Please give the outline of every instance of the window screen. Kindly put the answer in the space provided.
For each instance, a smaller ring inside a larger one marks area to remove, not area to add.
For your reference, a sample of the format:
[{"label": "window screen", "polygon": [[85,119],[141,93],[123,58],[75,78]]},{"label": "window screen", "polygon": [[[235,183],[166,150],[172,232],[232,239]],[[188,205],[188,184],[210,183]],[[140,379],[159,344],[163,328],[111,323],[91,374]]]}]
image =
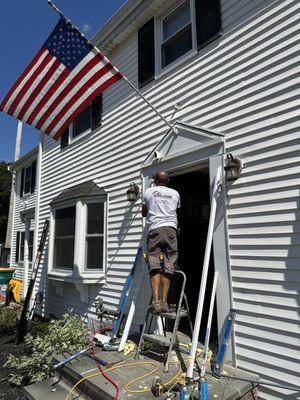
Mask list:
[{"label": "window screen", "polygon": [[190,12],[190,5],[188,0],[183,5],[179,7],[175,10],[162,21],[162,38],[163,40],[161,49],[162,63],[162,68],[170,64],[177,59],[192,49],[193,45],[192,40],[192,28]]},{"label": "window screen", "polygon": [[91,105],[89,105],[75,120],[73,124],[73,137],[76,137],[83,133],[87,131],[91,128]]},{"label": "window screen", "polygon": [[71,207],[64,208],[62,209],[56,210],[55,217],[55,225],[54,248],[54,268],[61,269],[72,269],[74,261],[74,253],[75,231],[75,220],[76,210],[75,205]]},{"label": "window screen", "polygon": [[86,269],[103,269],[103,259],[104,225],[104,203],[91,203],[87,205],[87,218],[86,241]]}]

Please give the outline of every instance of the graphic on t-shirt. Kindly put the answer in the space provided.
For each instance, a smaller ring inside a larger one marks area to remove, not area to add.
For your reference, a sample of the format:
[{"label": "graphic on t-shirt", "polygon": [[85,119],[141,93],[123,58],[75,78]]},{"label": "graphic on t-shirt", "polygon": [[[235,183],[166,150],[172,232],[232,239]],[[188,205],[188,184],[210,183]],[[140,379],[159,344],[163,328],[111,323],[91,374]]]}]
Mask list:
[{"label": "graphic on t-shirt", "polygon": [[152,195],[154,197],[158,197],[164,199],[172,199],[172,196],[168,195],[165,195],[157,191],[153,192]]}]

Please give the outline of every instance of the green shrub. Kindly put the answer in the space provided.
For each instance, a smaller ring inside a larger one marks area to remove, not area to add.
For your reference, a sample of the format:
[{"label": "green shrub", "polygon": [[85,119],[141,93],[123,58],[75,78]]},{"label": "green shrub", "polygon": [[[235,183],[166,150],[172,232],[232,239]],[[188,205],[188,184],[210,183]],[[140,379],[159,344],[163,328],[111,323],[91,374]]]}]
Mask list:
[{"label": "green shrub", "polygon": [[17,311],[16,307],[0,305],[0,335],[8,334],[12,334],[14,331],[16,325],[17,317]]},{"label": "green shrub", "polygon": [[18,358],[10,354],[4,366],[10,368],[14,368],[14,373],[10,374],[8,380],[12,383],[18,385],[24,385],[34,383],[50,377],[54,373],[53,364],[54,356],[63,352],[82,348],[87,345],[89,333],[86,327],[79,316],[69,312],[60,320],[51,320],[48,324],[48,332],[44,331],[42,335],[38,335],[35,337],[30,333],[26,335],[25,342],[29,351],[29,355],[25,355]]},{"label": "green shrub", "polygon": [[31,320],[29,321],[28,322],[27,329],[27,333],[31,335],[34,338],[38,336],[42,338],[42,337],[46,336],[49,332],[49,326],[50,326],[49,322],[37,320]]}]

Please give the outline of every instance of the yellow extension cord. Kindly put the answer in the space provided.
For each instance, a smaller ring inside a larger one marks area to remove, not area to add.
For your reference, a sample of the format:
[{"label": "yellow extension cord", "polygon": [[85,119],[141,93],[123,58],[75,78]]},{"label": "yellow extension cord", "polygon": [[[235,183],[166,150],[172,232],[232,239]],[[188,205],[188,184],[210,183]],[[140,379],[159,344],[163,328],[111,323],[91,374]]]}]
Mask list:
[{"label": "yellow extension cord", "polygon": [[[125,367],[128,367],[134,365],[145,365],[145,364],[149,365],[154,365],[155,367],[153,370],[146,374],[148,375],[153,374],[158,370],[158,366],[154,362],[148,361],[136,361],[138,362],[127,363],[114,366],[103,371],[107,372]],[[79,380],[70,390],[68,395],[65,400],[70,400],[70,397],[73,393],[75,389],[80,383],[84,381],[103,374],[104,373],[99,372],[84,377]]]},{"label": "yellow extension cord", "polygon": [[[151,361],[138,361],[129,363],[120,364],[104,370],[104,372],[108,372],[113,370],[120,369],[124,367],[128,367],[134,365],[154,365],[155,368],[149,372],[138,377],[128,382],[124,386],[125,390],[130,393],[144,393],[152,390],[147,387],[147,388],[136,390],[138,389],[129,389],[129,386],[137,381],[142,379],[155,373],[158,369],[157,364]],[[74,391],[79,384],[84,381],[103,374],[103,373],[99,372],[84,377],[79,380],[70,390],[65,400],[70,400],[70,396],[74,393]],[[169,385],[177,379],[181,373],[181,367],[175,375],[175,376],[168,381],[164,383],[165,387]],[[197,357],[204,351],[201,349],[197,349]],[[186,347],[190,347],[186,344],[181,343],[179,344]],[[209,351],[208,361],[211,355],[211,351]]]},{"label": "yellow extension cord", "polygon": [[[129,389],[128,386],[129,386],[136,381],[151,375],[155,373],[158,369],[158,365],[153,362],[149,361],[138,361],[136,362],[128,363],[117,365],[108,369],[107,369],[103,372],[107,372],[125,367],[128,367],[134,365],[145,365],[145,364],[149,365],[154,365],[155,368],[149,372],[132,380],[126,384],[124,388],[127,392],[134,393],[140,393],[147,392],[151,390],[150,388],[146,388],[138,390]],[[84,377],[79,380],[70,390],[65,400],[70,400],[71,396],[78,385],[82,382],[91,378],[102,375],[101,371],[93,374]],[[176,375],[163,385],[168,385],[174,381],[179,376],[181,372],[181,367],[176,374]]]}]

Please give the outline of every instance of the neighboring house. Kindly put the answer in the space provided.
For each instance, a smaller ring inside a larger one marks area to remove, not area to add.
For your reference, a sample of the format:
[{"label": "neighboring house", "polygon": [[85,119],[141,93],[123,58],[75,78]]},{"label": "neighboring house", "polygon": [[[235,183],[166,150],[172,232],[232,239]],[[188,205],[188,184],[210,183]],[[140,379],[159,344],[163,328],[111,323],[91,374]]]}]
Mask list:
[{"label": "neighboring house", "polygon": [[33,256],[35,221],[36,195],[36,177],[38,150],[38,146],[10,165],[14,176],[14,193],[12,230],[11,249],[11,267],[17,267],[15,277],[23,281],[23,296],[25,295],[32,263]]},{"label": "neighboring house", "polygon": [[[172,122],[176,121],[177,133],[171,131],[123,80],[111,87],[79,116],[59,142],[43,136],[40,145],[39,189],[37,206],[39,236],[45,219],[50,217],[50,236],[42,264],[43,268],[36,290],[45,293],[44,315],[60,315],[69,308],[89,318],[95,318],[95,302],[100,296],[108,307],[117,307],[139,244],[145,244],[140,198],[134,205],[126,200],[126,192],[133,181],[142,189],[148,186],[155,171],[165,168],[171,175],[171,185],[179,190],[182,200],[180,251],[180,262],[188,277],[188,293],[193,315],[195,315],[207,229],[210,189],[219,168],[223,169],[228,152],[243,160],[242,176],[233,183],[226,181],[222,174],[222,190],[218,199],[216,224],[211,269],[220,272],[214,331],[219,333],[230,306],[238,311],[231,356],[236,366],[257,372],[264,378],[280,384],[299,384],[299,290],[300,284],[299,261],[299,172],[299,5],[297,0],[222,0],[219,5],[218,0],[129,0],[94,37],[93,41],[161,113]],[[149,283],[145,275],[133,328],[138,330],[149,300]],[[300,394],[269,387],[261,387],[262,399],[296,398]],[[15,223],[13,255],[17,244],[16,230],[26,230],[20,219],[19,226]],[[17,195],[15,217],[20,218],[22,200]],[[20,232],[18,255],[22,254],[22,236]]]}]

